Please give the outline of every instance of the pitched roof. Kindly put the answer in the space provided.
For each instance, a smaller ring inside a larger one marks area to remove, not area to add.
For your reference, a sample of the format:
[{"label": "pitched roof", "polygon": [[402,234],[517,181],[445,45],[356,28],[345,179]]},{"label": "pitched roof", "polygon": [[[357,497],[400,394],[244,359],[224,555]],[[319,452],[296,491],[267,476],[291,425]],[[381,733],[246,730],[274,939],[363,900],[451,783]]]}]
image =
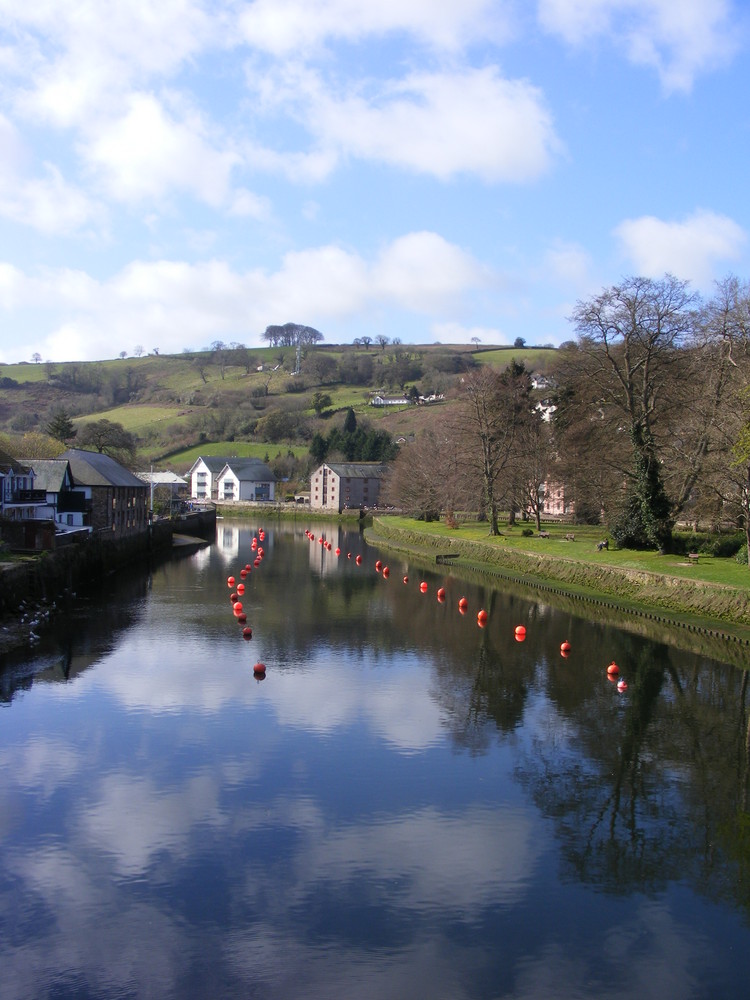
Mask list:
[{"label": "pitched roof", "polygon": [[221,472],[226,465],[231,460],[225,456],[199,456],[190,468],[189,474],[197,467],[199,463],[203,463],[210,472],[215,475]]},{"label": "pitched roof", "polygon": [[331,470],[335,472],[338,476],[348,478],[381,478],[386,470],[386,466],[382,463],[378,462],[350,462],[348,463],[326,463]]},{"label": "pitched roof", "polygon": [[55,493],[59,492],[64,488],[66,473],[70,467],[68,461],[63,459],[46,460],[32,459],[22,460],[33,468],[34,474],[34,489]]},{"label": "pitched roof", "polygon": [[78,486],[108,486],[131,487],[142,489],[147,489],[146,484],[123,466],[106,454],[78,449],[70,449],[59,455],[58,459],[65,459],[69,462],[74,483]]},{"label": "pitched roof", "polygon": [[275,476],[269,467],[263,462],[256,458],[230,458],[225,460],[225,464],[221,471],[223,473],[225,469],[229,469],[236,477],[239,481],[275,482]]},{"label": "pitched roof", "polygon": [[187,486],[187,480],[170,471],[154,472],[149,471],[147,472],[138,472],[137,476],[145,482],[150,484],[159,485],[168,485]]},{"label": "pitched roof", "polygon": [[15,473],[26,473],[29,469],[29,465],[22,460],[16,459],[8,453],[0,449],[0,470],[6,473],[12,472]]}]

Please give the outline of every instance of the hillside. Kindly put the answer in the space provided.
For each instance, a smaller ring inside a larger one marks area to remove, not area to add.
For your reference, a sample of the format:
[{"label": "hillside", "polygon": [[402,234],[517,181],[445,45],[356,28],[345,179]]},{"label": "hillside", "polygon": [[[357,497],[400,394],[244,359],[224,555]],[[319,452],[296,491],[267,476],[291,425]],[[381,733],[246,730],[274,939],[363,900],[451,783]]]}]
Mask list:
[{"label": "hillside", "polygon": [[[350,406],[359,420],[398,437],[413,434],[451,406],[460,374],[480,363],[504,368],[513,358],[524,361],[530,370],[548,371],[556,352],[548,348],[480,348],[463,345],[389,345],[382,346],[320,345],[303,352],[298,373],[294,348],[223,348],[209,352],[143,356],[88,363],[26,363],[0,366],[0,431],[12,446],[44,432],[52,417],[63,410],[77,427],[103,419],[121,425],[137,439],[137,463],[184,472],[200,451],[306,461],[310,440],[317,431],[325,434]],[[444,400],[432,405],[377,408],[369,404],[374,392],[401,395],[413,387],[422,395],[440,394]]]}]

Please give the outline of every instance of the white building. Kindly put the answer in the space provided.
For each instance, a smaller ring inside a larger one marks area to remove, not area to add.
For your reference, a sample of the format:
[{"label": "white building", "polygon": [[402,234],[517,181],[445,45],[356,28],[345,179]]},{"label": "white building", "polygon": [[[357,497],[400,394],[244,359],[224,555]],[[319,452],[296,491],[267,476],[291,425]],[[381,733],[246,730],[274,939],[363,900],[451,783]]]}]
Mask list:
[{"label": "white building", "polygon": [[217,500],[222,501],[273,501],[275,497],[275,476],[268,466],[257,458],[229,458],[216,478],[217,488]]},{"label": "white building", "polygon": [[192,499],[207,502],[217,499],[217,482],[218,476],[225,467],[229,459],[223,456],[199,456],[187,474],[190,485],[190,495]]}]

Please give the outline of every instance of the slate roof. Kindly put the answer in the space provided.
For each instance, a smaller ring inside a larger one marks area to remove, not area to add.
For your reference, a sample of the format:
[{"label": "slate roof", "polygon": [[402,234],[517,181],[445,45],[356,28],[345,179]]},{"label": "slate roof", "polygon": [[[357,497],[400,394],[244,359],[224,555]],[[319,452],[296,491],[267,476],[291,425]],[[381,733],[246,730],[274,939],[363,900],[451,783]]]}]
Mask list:
[{"label": "slate roof", "polygon": [[386,471],[386,467],[383,463],[375,462],[371,463],[365,462],[351,462],[349,463],[326,463],[330,469],[343,478],[381,478]]},{"label": "slate roof", "polygon": [[202,462],[213,475],[218,475],[230,460],[227,456],[199,456],[193,464],[188,472],[190,473],[196,468],[198,464]]},{"label": "slate roof", "polygon": [[16,459],[8,453],[0,449],[0,471],[7,473],[23,474],[29,471],[30,466],[22,460]]},{"label": "slate roof", "polygon": [[221,471],[223,473],[224,469],[230,469],[239,481],[270,482],[275,482],[276,478],[270,468],[263,462],[256,458],[230,458],[224,460],[224,465]]},{"label": "slate roof", "polygon": [[147,489],[147,485],[140,479],[112,458],[106,454],[78,449],[70,449],[58,456],[58,458],[69,462],[75,486],[110,486]]},{"label": "slate roof", "polygon": [[30,459],[22,460],[34,470],[34,489],[58,494],[65,487],[65,477],[69,464],[67,460],[61,459],[48,460]]}]

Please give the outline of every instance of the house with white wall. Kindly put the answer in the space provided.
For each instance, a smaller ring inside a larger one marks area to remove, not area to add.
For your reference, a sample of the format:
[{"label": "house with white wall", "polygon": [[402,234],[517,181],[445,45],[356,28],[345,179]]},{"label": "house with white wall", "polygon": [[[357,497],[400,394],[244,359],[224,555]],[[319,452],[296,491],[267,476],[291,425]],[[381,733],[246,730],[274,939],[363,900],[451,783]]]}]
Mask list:
[{"label": "house with white wall", "polygon": [[216,478],[218,501],[273,501],[275,497],[275,476],[269,467],[258,458],[229,458]]},{"label": "house with white wall", "polygon": [[199,456],[188,471],[187,476],[190,486],[190,498],[207,503],[217,499],[217,479],[229,460],[226,456]]}]

